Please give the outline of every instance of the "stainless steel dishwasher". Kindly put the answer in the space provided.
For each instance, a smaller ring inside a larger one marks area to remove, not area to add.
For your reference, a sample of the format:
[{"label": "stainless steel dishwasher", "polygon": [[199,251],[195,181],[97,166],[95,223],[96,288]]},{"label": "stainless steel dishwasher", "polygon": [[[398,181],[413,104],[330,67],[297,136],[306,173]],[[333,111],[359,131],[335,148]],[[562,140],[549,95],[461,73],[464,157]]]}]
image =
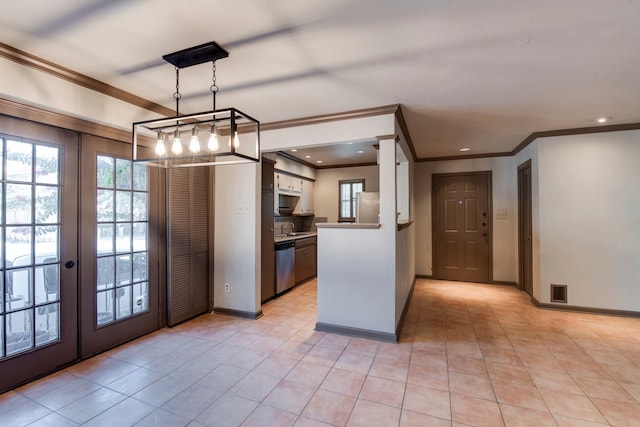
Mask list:
[{"label": "stainless steel dishwasher", "polygon": [[295,243],[292,241],[287,241],[283,242],[275,243],[276,271],[276,294],[279,294],[294,286],[295,282]]}]

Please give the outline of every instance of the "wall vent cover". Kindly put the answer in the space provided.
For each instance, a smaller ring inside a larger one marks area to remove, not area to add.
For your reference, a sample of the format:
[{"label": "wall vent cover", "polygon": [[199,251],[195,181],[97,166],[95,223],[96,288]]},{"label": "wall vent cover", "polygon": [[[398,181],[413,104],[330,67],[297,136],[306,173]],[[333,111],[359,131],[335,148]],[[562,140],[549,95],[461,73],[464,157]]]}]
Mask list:
[{"label": "wall vent cover", "polygon": [[551,284],[550,287],[551,292],[551,296],[550,301],[553,303],[567,303],[567,285]]}]

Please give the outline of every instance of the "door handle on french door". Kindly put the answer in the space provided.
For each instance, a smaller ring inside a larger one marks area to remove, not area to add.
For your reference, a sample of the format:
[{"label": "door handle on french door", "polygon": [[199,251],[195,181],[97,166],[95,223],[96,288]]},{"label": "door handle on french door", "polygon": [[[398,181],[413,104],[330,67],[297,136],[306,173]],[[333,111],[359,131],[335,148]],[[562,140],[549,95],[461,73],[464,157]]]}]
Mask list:
[{"label": "door handle on french door", "polygon": [[75,266],[75,262],[70,260],[65,263],[65,267],[68,269],[70,269],[74,267]]}]

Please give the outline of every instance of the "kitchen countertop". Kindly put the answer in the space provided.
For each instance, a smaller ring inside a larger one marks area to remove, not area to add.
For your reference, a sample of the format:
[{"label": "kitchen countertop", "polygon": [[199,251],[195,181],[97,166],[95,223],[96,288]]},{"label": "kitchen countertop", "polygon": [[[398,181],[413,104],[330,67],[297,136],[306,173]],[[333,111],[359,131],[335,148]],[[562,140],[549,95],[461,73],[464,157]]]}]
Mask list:
[{"label": "kitchen countertop", "polygon": [[301,233],[293,235],[279,236],[277,233],[274,238],[275,243],[278,243],[288,241],[293,241],[311,237],[316,237],[318,233],[314,232],[301,232]]}]

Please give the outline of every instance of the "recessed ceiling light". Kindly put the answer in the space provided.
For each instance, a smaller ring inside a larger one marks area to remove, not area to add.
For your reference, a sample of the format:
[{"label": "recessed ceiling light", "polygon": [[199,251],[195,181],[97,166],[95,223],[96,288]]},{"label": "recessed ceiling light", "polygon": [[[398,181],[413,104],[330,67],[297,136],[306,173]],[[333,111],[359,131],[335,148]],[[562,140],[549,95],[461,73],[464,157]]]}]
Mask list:
[{"label": "recessed ceiling light", "polygon": [[321,163],[324,161],[320,160],[317,160],[316,163]]},{"label": "recessed ceiling light", "polygon": [[359,150],[356,152],[360,154],[364,153],[364,150]]},{"label": "recessed ceiling light", "polygon": [[297,149],[291,149],[292,152],[296,152],[299,150]]},{"label": "recessed ceiling light", "polygon": [[305,155],[304,157],[308,159],[312,157],[311,155]]},{"label": "recessed ceiling light", "polygon": [[603,117],[597,117],[594,121],[599,124],[603,124],[611,120],[611,117],[605,116],[601,116]]},{"label": "recessed ceiling light", "polygon": [[462,152],[466,152],[471,150],[471,148],[465,147],[464,148],[460,148],[459,151]]}]

